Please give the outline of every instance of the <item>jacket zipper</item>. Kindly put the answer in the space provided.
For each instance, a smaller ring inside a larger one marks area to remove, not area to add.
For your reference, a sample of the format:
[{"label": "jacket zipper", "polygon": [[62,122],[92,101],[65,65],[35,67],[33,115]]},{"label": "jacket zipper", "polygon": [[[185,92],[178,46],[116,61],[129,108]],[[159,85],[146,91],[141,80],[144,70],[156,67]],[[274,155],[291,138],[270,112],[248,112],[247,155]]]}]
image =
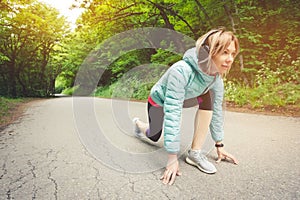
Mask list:
[{"label": "jacket zipper", "polygon": [[211,87],[211,86],[215,81],[217,76],[218,75],[214,76],[214,80],[208,85],[202,94],[204,94],[208,92],[210,87]]},{"label": "jacket zipper", "polygon": [[[215,75],[214,78],[214,80],[209,84],[201,95],[207,93],[211,85],[215,82],[217,75]],[[190,66],[193,68],[191,63],[190,63],[188,59],[184,58],[183,57],[183,61],[184,61]]]}]

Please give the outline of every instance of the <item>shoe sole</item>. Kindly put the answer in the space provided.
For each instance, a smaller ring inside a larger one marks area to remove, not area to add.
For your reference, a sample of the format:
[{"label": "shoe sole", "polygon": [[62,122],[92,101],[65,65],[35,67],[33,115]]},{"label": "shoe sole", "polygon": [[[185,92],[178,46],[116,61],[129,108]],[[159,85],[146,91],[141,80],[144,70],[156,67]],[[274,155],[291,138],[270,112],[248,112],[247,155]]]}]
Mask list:
[{"label": "shoe sole", "polygon": [[139,134],[135,133],[135,137],[141,139],[148,138],[146,136],[141,133]]},{"label": "shoe sole", "polygon": [[213,174],[217,172],[215,171],[208,171],[202,168],[196,163],[192,160],[187,157],[186,158],[186,162],[191,165],[196,167],[201,171],[208,174]]}]

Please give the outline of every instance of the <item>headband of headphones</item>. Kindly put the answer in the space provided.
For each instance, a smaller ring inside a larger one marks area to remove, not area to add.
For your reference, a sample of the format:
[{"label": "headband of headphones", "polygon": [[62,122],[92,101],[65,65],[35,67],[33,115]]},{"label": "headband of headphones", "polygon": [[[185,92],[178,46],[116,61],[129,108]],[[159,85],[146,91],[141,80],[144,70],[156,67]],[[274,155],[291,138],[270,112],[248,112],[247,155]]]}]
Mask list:
[{"label": "headband of headphones", "polygon": [[209,46],[207,44],[207,40],[209,37],[217,32],[221,31],[217,29],[216,29],[209,31],[207,34],[207,35],[202,41],[200,45],[200,49],[201,48],[203,47],[207,52],[208,54],[209,52]]}]

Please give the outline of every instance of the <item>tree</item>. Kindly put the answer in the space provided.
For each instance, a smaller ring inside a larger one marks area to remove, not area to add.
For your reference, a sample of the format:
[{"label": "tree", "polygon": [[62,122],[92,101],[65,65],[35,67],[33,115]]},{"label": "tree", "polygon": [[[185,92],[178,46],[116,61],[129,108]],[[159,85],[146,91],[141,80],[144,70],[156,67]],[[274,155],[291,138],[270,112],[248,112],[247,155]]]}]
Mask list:
[{"label": "tree", "polygon": [[[299,14],[300,2],[291,0],[273,1],[253,1],[240,0],[235,2],[235,3],[230,9],[235,11],[231,12],[236,21],[236,30],[241,44],[244,63],[242,71],[242,76],[246,79],[246,83],[250,84],[254,84],[255,76],[258,69],[268,68],[275,70],[278,68],[287,69],[295,63],[299,58],[298,53],[300,49],[298,44],[299,42],[300,35],[298,31],[300,23],[300,16]],[[239,78],[240,72],[236,72],[230,75],[235,75],[235,78]]]},{"label": "tree", "polygon": [[51,71],[48,64],[51,52],[53,51],[54,46],[58,44],[68,29],[66,21],[63,17],[59,17],[59,14],[57,10],[39,2],[33,2],[29,1],[23,4],[19,4],[12,1],[7,1],[5,5],[6,11],[1,14],[1,22],[4,26],[1,26],[0,47],[1,54],[7,58],[1,65],[2,78],[1,82],[7,82],[6,87],[1,85],[1,94],[15,97],[18,96],[44,96],[50,95],[50,90],[49,86],[51,81],[48,78],[48,72]]}]

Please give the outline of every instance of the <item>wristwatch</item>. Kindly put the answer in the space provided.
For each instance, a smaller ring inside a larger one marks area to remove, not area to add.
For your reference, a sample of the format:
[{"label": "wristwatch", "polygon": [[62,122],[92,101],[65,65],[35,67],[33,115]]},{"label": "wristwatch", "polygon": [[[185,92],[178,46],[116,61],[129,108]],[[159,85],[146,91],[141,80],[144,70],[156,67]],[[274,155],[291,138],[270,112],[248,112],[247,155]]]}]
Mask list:
[{"label": "wristwatch", "polygon": [[224,147],[224,144],[222,143],[217,143],[216,142],[215,147]]}]

